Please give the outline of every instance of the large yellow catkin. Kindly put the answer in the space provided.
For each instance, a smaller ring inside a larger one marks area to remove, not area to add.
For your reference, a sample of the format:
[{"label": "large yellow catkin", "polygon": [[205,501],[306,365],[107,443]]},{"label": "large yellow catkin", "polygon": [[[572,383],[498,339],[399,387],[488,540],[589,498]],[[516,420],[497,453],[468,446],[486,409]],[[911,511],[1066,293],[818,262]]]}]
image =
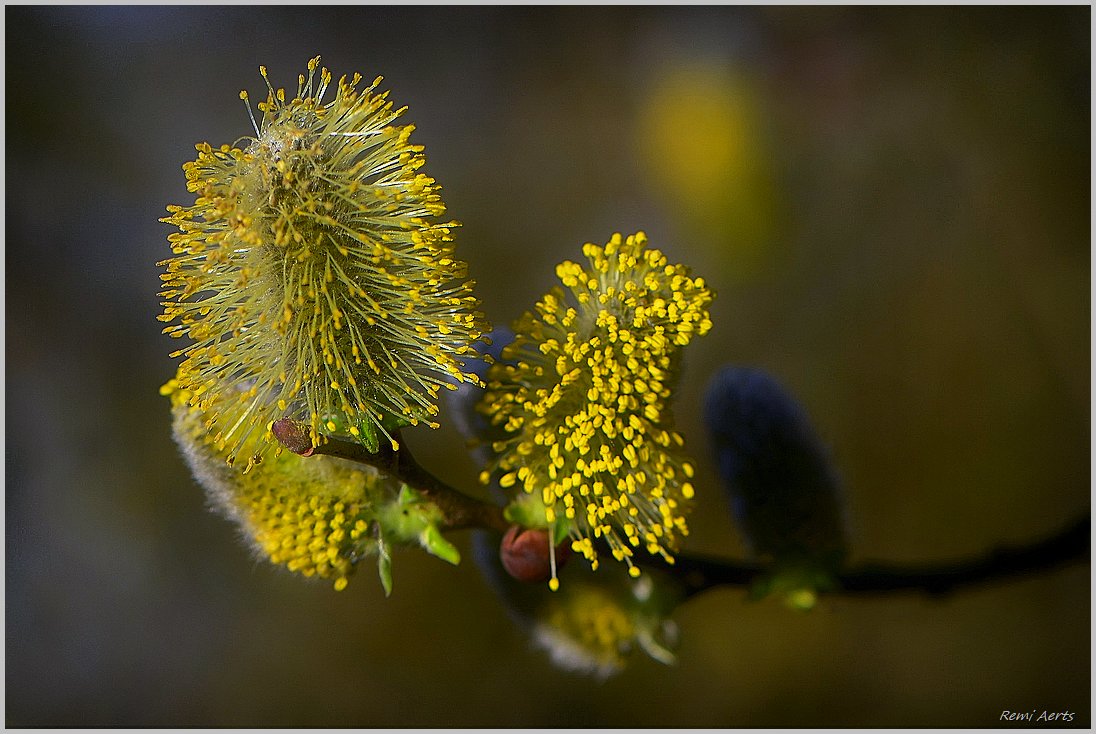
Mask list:
[{"label": "large yellow catkin", "polygon": [[464,358],[476,356],[472,344],[489,328],[478,311],[464,263],[455,257],[451,235],[456,223],[437,219],[445,210],[436,181],[423,173],[423,147],[409,142],[414,126],[396,124],[403,112],[376,90],[380,79],[360,90],[361,76],[340,79],[325,102],[333,77],[313,59],[293,98],[269,85],[255,136],[237,146],[198,144],[198,157],[184,165],[188,190],[196,196],[192,206],[171,206],[166,221],[180,230],[169,236],[174,256],[162,262],[165,333],[190,342],[174,354],[184,357],[175,380],[191,397],[191,406],[212,416],[232,414],[215,440],[229,461],[257,462],[275,445],[268,430],[271,422],[286,416],[309,424],[314,442],[324,433],[338,432],[365,442],[401,423],[434,425],[438,391],[455,381],[480,382],[462,369]]}]

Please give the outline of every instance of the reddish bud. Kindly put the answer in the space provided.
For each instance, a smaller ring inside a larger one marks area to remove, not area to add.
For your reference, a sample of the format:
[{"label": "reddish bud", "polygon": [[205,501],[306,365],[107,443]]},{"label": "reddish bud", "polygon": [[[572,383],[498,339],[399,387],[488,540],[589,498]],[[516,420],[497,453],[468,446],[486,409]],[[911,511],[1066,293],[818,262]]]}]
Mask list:
[{"label": "reddish bud", "polygon": [[[548,532],[543,529],[526,529],[513,524],[504,536],[500,548],[500,555],[503,566],[510,575],[518,580],[526,582],[541,582],[549,579],[552,575]],[[563,566],[573,553],[568,543],[564,542],[555,548],[555,564],[557,569]]]},{"label": "reddish bud", "polygon": [[283,418],[274,422],[271,427],[271,431],[282,445],[294,453],[307,457],[315,453],[307,425],[296,422],[287,418]]}]

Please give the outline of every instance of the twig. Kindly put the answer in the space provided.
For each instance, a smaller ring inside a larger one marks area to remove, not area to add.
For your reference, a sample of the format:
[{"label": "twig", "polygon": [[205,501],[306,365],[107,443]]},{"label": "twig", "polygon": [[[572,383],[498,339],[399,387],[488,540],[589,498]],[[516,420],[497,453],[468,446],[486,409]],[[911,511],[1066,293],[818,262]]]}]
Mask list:
[{"label": "twig", "polygon": [[[900,592],[917,592],[943,596],[958,589],[1034,574],[1085,559],[1090,555],[1091,518],[1086,515],[1050,537],[1023,546],[1001,547],[976,558],[940,563],[908,566],[871,562],[837,574],[835,594],[856,596]],[[273,433],[285,447],[302,456],[323,455],[336,457],[371,466],[402,481],[431,499],[443,513],[447,530],[474,527],[493,529],[505,533],[510,526],[499,507],[464,494],[436,477],[419,465],[406,447],[396,451],[385,443],[375,455],[359,444],[330,437],[320,446],[312,446],[307,425],[282,418],[272,426]],[[656,557],[643,561],[643,565],[655,565],[683,581],[687,597],[721,586],[748,587],[767,569],[764,565],[680,554],[672,567]]]},{"label": "twig", "polygon": [[[1087,516],[1075,521],[1060,531],[1044,539],[1027,545],[997,548],[980,557],[943,563],[908,566],[879,563],[869,563],[847,570],[836,577],[837,588],[833,593],[856,596],[900,592],[919,592],[934,595],[945,595],[962,588],[1002,581],[1049,570],[1086,559],[1090,552],[1091,518]],[[684,582],[689,596],[720,586],[749,586],[766,569],[760,565],[729,562],[719,559],[679,555],[673,573]]]},{"label": "twig", "polygon": [[443,482],[419,465],[407,447],[394,451],[388,443],[383,443],[377,453],[371,453],[361,444],[329,437],[319,446],[312,445],[307,425],[283,418],[272,425],[272,432],[282,445],[301,456],[325,455],[344,459],[373,467],[386,474],[402,481],[434,502],[444,517],[444,528],[452,530],[472,527],[489,528],[504,532],[511,526],[504,518],[500,507],[469,496]]},{"label": "twig", "polygon": [[850,594],[867,594],[909,590],[916,590],[935,595],[945,595],[959,588],[988,583],[1041,572],[1084,559],[1090,555],[1091,539],[1091,518],[1087,516],[1075,521],[1054,535],[1027,545],[998,548],[979,558],[951,563],[926,565],[918,567],[901,567],[888,564],[869,564],[839,576],[841,591]]}]

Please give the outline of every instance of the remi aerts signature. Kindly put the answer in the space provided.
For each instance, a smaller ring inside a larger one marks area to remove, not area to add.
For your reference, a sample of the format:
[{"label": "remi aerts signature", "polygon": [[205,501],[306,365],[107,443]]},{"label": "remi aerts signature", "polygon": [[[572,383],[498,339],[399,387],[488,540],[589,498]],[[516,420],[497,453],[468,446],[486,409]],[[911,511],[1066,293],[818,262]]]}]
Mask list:
[{"label": "remi aerts signature", "polygon": [[1052,721],[1069,722],[1073,721],[1075,714],[1069,710],[1058,712],[1042,710],[1042,711],[1035,710],[1024,712],[1019,712],[1007,710],[1003,710],[1000,716],[1001,721],[1047,722]]}]

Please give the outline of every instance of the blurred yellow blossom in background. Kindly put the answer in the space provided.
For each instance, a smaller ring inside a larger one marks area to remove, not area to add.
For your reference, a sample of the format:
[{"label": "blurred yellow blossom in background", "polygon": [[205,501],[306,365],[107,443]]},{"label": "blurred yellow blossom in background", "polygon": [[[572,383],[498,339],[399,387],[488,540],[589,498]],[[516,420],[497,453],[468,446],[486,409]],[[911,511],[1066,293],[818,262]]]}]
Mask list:
[{"label": "blurred yellow blossom in background", "polygon": [[636,120],[636,143],[640,159],[649,170],[648,183],[664,204],[666,216],[680,224],[686,237],[698,246],[710,248],[725,259],[726,275],[732,278],[746,277],[758,267],[777,234],[778,205],[774,166],[770,155],[764,113],[756,82],[743,70],[718,62],[684,61],[661,70],[651,84]]}]

